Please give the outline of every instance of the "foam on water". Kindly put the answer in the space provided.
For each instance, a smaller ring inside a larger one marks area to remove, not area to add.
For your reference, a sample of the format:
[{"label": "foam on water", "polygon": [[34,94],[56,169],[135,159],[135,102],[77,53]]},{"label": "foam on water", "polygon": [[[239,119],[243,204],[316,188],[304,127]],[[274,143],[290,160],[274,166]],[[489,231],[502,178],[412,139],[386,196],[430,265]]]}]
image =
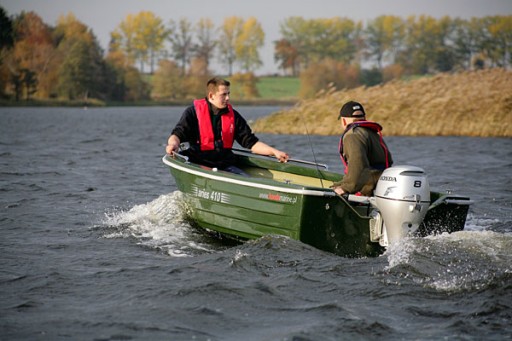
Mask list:
[{"label": "foam on water", "polygon": [[493,218],[480,217],[476,216],[470,212],[467,217],[464,229],[466,231],[482,231],[487,229],[494,225],[494,224],[499,223],[499,219]]},{"label": "foam on water", "polygon": [[444,234],[422,238],[407,238],[390,246],[385,253],[388,259],[388,266],[384,269],[392,273],[397,273],[427,287],[442,291],[455,292],[463,290],[479,290],[495,283],[512,274],[512,234],[489,231],[462,231],[450,234]]},{"label": "foam on water", "polygon": [[117,211],[106,214],[106,218],[103,223],[108,227],[106,233],[102,236],[105,238],[134,238],[139,245],[162,250],[172,256],[179,257],[190,256],[198,251],[205,252],[212,251],[212,247],[206,243],[202,243],[195,230],[190,224],[187,219],[187,207],[183,199],[183,194],[176,190],[175,192],[161,196],[154,200],[145,204],[136,205],[127,211]]}]

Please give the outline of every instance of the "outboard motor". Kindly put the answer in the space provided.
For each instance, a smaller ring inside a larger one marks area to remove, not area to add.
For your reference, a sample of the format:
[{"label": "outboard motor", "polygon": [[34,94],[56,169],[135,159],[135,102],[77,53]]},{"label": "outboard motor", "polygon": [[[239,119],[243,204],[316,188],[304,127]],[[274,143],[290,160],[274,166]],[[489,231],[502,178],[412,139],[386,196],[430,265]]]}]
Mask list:
[{"label": "outboard motor", "polygon": [[416,231],[426,215],[430,202],[430,189],[426,174],[423,169],[413,166],[394,166],[386,169],[382,174],[378,182],[374,192],[375,198],[375,206],[377,206],[379,212],[374,212],[371,227],[374,242],[378,240],[382,246],[387,246]]}]

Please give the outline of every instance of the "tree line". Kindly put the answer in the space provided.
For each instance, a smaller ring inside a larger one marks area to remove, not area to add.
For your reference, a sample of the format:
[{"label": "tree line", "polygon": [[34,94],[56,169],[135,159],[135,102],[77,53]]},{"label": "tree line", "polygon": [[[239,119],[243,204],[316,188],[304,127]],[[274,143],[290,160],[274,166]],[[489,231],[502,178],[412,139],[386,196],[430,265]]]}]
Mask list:
[{"label": "tree line", "polygon": [[[257,78],[254,74],[262,65],[260,53],[266,35],[256,18],[227,17],[218,28],[206,17],[194,24],[185,18],[165,23],[160,17],[148,11],[128,15],[111,33],[108,49],[103,51],[91,29],[77,19],[72,13],[60,17],[55,26],[47,25],[35,12],[23,12],[10,18],[0,6],[0,97],[17,100],[44,99],[119,101],[172,100],[204,96],[204,81],[212,76],[211,63],[216,58],[237,86],[238,98],[253,98],[258,96],[255,85]],[[307,19],[292,17],[285,19],[280,26],[281,39],[274,42],[274,60],[284,75],[301,77],[300,97],[313,96],[318,90],[333,87],[338,89],[377,84],[406,75],[427,74],[490,67],[509,67],[512,61],[512,16],[495,16],[465,20],[447,17],[437,19],[427,16],[412,16],[405,19],[388,15],[378,17],[364,24],[347,18]]]}]

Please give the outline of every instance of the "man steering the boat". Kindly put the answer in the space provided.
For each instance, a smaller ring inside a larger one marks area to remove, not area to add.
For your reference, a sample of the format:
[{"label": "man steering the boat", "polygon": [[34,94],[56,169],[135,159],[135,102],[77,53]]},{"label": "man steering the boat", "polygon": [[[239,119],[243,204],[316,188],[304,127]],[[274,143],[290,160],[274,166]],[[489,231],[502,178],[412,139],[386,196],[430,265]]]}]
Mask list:
[{"label": "man steering the boat", "polygon": [[236,173],[243,174],[241,170],[236,167],[236,155],[231,151],[234,141],[238,142],[243,148],[249,149],[256,154],[275,156],[281,162],[288,162],[288,154],[261,142],[254,134],[244,118],[229,104],[230,94],[230,82],[224,79],[214,77],[207,82],[207,94],[206,98],[195,100],[192,106],[187,107],[168,139],[166,150],[167,154],[171,154],[179,150],[181,143],[187,142],[191,145],[185,152],[192,162]]},{"label": "man steering the boat", "polygon": [[343,133],[340,139],[339,148],[341,159],[345,167],[345,175],[341,181],[334,183],[332,187],[336,193],[340,195],[351,194],[359,194],[371,197],[382,172],[393,164],[392,155],[382,137],[382,126],[378,123],[366,120],[366,114],[364,108],[360,103],[353,101],[349,101],[342,106],[338,118],[341,122]]}]

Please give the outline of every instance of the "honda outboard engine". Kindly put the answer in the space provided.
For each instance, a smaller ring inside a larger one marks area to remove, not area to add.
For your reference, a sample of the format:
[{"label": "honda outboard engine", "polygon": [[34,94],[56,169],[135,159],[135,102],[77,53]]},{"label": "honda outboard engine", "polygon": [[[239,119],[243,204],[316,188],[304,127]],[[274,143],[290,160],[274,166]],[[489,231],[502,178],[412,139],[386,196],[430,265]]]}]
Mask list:
[{"label": "honda outboard engine", "polygon": [[382,246],[387,246],[416,231],[426,215],[430,202],[430,189],[426,174],[421,168],[413,166],[395,166],[387,169],[383,172],[378,182],[374,192],[375,198],[375,206],[377,206],[379,212],[374,212],[371,227],[373,236],[377,239]]}]

